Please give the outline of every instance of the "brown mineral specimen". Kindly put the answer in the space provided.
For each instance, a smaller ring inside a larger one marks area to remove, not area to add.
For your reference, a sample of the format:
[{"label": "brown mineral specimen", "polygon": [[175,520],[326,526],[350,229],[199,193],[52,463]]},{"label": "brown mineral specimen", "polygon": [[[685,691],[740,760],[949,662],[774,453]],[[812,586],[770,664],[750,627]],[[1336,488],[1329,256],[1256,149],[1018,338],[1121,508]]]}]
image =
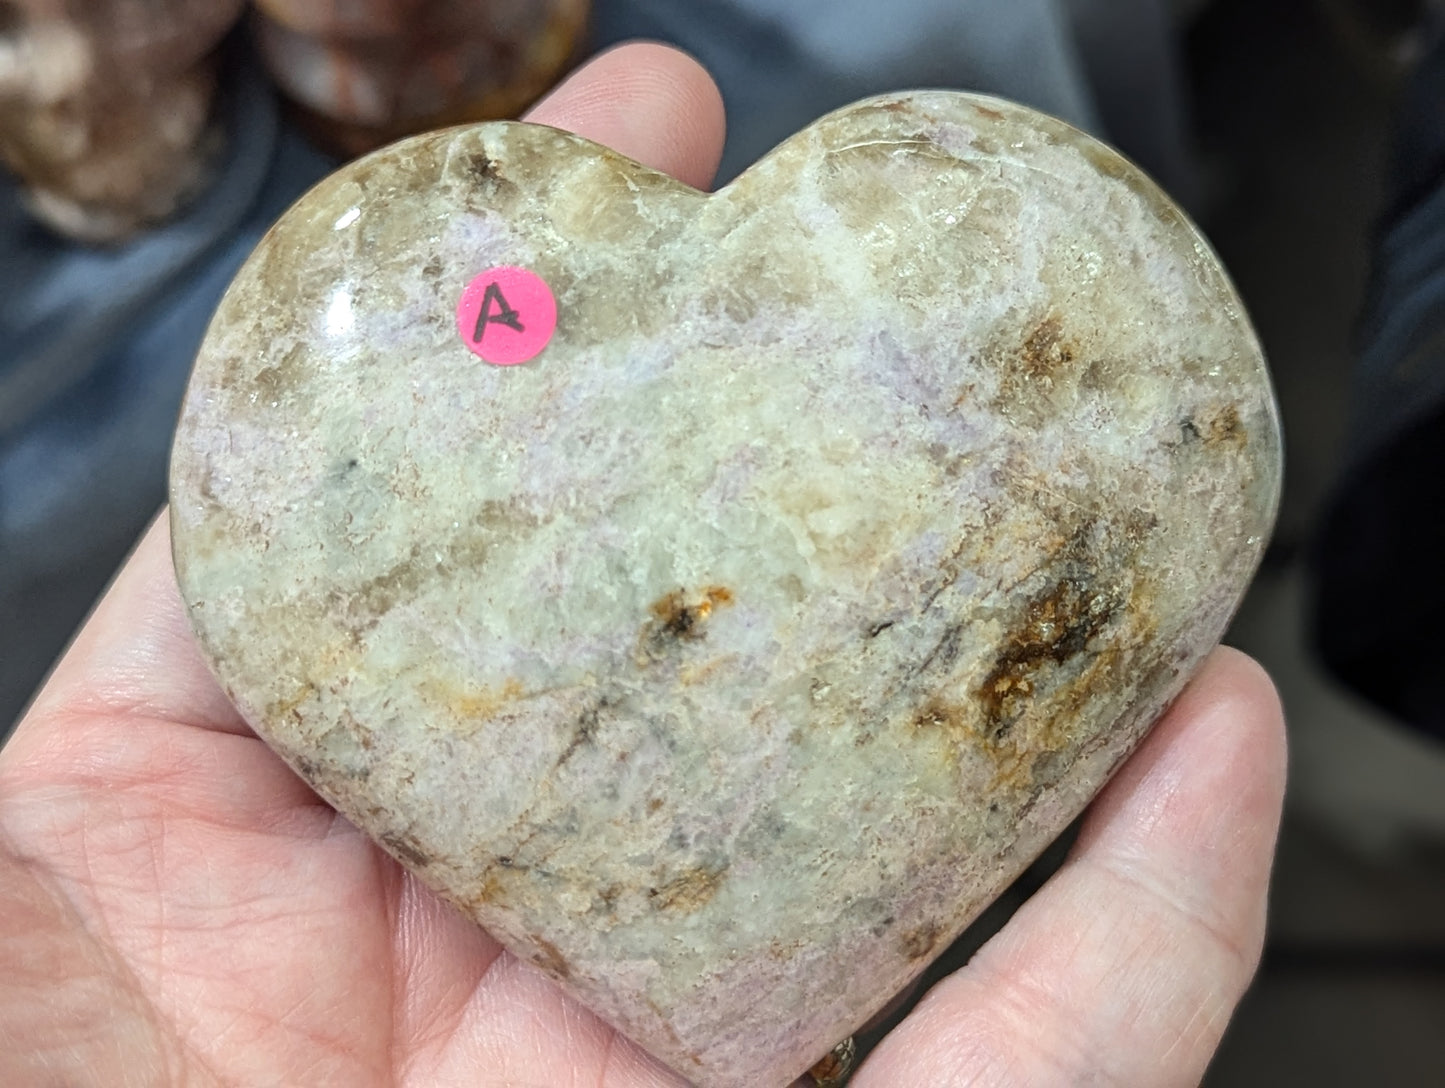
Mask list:
[{"label": "brown mineral specimen", "polygon": [[580,40],[590,7],[589,0],[256,0],[262,16],[257,22],[257,40],[277,83],[304,109],[312,130],[324,141],[345,154],[357,154],[404,135],[443,124],[515,116],[556,82]]},{"label": "brown mineral specimen", "polygon": [[1262,354],[1237,296],[1201,235],[1147,179],[1116,154],[1061,123],[994,99],[924,92],[869,100],[817,122],[717,194],[700,193],[571,135],[503,122],[413,139],[347,168],[312,192],[265,240],[224,301],[198,360],[174,451],[172,520],[179,580],[205,653],[245,717],[320,793],[453,903],[633,1038],[706,1088],[778,1088],[809,1069],[898,992],[1080,812],[1217,642],[1266,546],[1280,487],[1280,435]]},{"label": "brown mineral specimen", "polygon": [[243,0],[20,0],[5,6],[11,17],[0,29],[0,158],[25,181],[31,206],[38,217],[63,234],[91,242],[118,242],[171,216],[204,186],[220,140],[209,123],[216,76],[208,56],[241,11]]}]

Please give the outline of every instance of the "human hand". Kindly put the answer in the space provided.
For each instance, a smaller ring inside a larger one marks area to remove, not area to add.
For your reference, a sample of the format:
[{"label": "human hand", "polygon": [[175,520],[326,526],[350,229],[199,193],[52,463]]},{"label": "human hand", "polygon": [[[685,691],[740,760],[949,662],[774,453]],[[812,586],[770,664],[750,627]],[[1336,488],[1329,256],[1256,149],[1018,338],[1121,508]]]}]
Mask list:
[{"label": "human hand", "polygon": [[[0,1084],[475,1085],[514,1088],[679,1086],[684,1083],[442,903],[310,791],[242,722],[210,676],[193,641],[171,567],[164,521],[148,533],[0,756]],[[1240,654],[1218,652],[1093,807],[1068,862],[967,966],[938,985],[869,1058],[852,1082],[858,1088],[1099,1082],[1143,1086],[1197,1083],[1260,954],[1267,880],[1283,786],[1282,717],[1267,678]],[[656,46],[632,46],[597,59],[535,110],[533,119],[572,129],[697,185],[708,184],[722,145],[722,108],[710,80],[688,59]]]}]

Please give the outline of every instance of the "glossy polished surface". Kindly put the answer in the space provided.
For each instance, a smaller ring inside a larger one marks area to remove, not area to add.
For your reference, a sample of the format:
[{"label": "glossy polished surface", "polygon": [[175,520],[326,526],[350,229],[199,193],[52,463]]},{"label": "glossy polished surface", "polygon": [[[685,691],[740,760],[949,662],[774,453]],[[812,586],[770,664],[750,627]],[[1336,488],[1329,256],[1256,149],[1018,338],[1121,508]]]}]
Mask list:
[{"label": "glossy polished surface", "polygon": [[[349,167],[311,193],[269,236],[226,297],[197,364],[173,458],[173,528],[179,581],[212,666],[248,720],[321,794],[478,922],[701,1086],[780,1087],[811,1066],[919,972],[1085,805],[1217,641],[1261,555],[1278,500],[1277,416],[1259,348],[1231,285],[1194,227],[1131,165],[1073,129],[1013,105],[961,94],[920,94],[867,101],[820,121],[715,196],[699,193],[579,139],[545,128],[500,123],[417,138]],[[557,322],[540,354],[519,366],[490,366],[476,349],[485,338],[534,331],[534,311],[503,297],[458,314],[463,293],[494,268],[524,268],[549,286]]]}]

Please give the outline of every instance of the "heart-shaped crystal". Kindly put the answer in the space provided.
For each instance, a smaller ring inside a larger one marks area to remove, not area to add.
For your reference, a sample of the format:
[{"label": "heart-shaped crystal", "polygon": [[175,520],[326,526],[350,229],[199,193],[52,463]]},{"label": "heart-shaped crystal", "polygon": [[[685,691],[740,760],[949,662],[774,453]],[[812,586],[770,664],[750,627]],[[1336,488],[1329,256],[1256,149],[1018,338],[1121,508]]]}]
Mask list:
[{"label": "heart-shaped crystal", "polygon": [[310,193],[263,242],[226,297],[200,355],[175,446],[172,519],[180,584],[208,659],[247,719],[320,793],[459,907],[681,1073],[706,1086],[780,1086],[808,1067],[902,987],[1079,812],[1219,638],[1259,558],[1278,498],[1280,437],[1263,359],[1238,299],[1199,233],[1137,169],[1083,134],[1018,106],[960,94],[926,93],[871,100],[824,118],[715,195],[700,193],[574,136],[542,127],[499,123],[415,138],[347,168]]}]

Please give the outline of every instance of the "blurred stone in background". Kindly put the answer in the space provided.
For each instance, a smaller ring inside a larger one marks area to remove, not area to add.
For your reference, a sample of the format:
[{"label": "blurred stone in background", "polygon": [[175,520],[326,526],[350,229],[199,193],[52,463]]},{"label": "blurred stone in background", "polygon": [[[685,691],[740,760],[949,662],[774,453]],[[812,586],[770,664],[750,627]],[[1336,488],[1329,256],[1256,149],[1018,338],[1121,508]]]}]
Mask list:
[{"label": "blurred stone in background", "polygon": [[268,70],[284,93],[300,107],[302,122],[311,134],[339,154],[357,155],[412,132],[463,122],[516,116],[554,84],[580,50],[591,0],[362,0],[355,2],[300,0],[257,0],[256,41]]},{"label": "blurred stone in background", "polygon": [[27,204],[36,217],[64,235],[89,242],[116,242],[168,219],[202,191],[213,175],[223,137],[211,122],[217,77],[214,49],[241,12],[244,0],[13,0],[0,7],[0,159],[26,183]]}]

